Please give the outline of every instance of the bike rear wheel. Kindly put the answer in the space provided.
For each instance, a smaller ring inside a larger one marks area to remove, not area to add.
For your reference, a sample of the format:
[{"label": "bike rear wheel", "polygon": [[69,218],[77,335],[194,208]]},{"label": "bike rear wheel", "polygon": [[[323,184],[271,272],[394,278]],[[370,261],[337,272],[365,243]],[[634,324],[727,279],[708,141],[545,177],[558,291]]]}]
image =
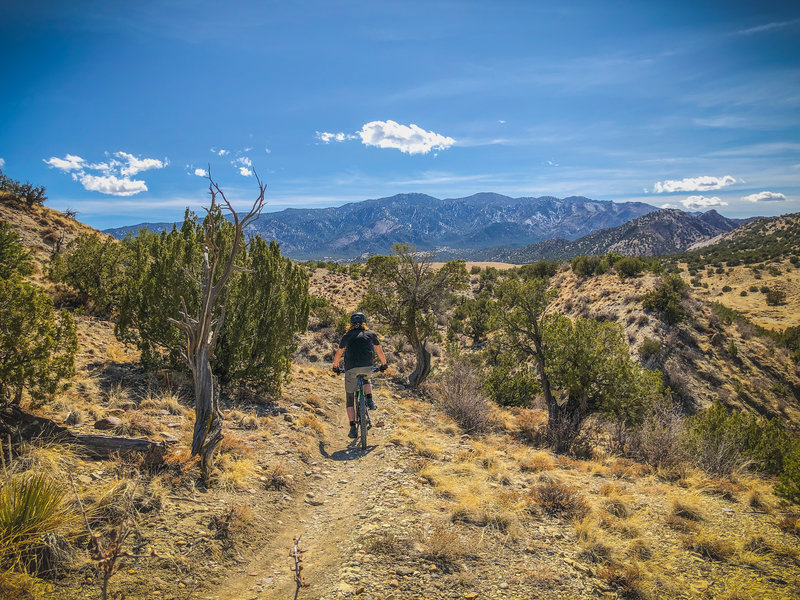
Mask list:
[{"label": "bike rear wheel", "polygon": [[360,435],[361,450],[366,451],[367,447],[367,434],[368,424],[366,402],[364,392],[359,393],[358,406],[358,416]]}]

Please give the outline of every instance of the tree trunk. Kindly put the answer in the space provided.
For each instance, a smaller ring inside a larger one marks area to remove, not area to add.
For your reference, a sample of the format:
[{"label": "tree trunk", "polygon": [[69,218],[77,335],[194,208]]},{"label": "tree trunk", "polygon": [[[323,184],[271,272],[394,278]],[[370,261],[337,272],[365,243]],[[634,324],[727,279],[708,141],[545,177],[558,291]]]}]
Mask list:
[{"label": "tree trunk", "polygon": [[426,342],[421,342],[417,341],[416,344],[412,344],[416,354],[416,365],[414,371],[409,375],[408,382],[410,387],[415,389],[425,381],[431,370],[431,354],[426,347]]},{"label": "tree trunk", "polygon": [[10,438],[13,444],[18,444],[24,441],[39,440],[73,445],[82,449],[85,453],[94,458],[103,458],[115,453],[142,452],[151,454],[154,461],[159,462],[167,448],[164,444],[142,439],[100,435],[76,435],[66,428],[49,419],[26,412],[13,404],[0,407],[0,439],[4,442]]},{"label": "tree trunk", "polygon": [[195,392],[195,410],[196,416],[193,439],[192,456],[199,454],[201,459],[201,473],[206,486],[210,484],[213,467],[214,452],[222,439],[222,416],[219,406],[219,393],[217,381],[211,370],[210,359],[207,348],[201,348],[197,353],[192,367]]}]

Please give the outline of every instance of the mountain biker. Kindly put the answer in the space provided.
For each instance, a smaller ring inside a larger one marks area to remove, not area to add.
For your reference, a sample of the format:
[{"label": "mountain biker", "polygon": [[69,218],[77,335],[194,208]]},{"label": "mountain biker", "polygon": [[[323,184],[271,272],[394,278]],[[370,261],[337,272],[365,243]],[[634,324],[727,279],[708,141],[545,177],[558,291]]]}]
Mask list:
[{"label": "mountain biker", "polygon": [[[366,316],[359,311],[350,316],[350,329],[342,338],[333,360],[333,370],[338,372],[339,364],[344,355],[346,410],[350,425],[349,438],[357,438],[357,430],[355,422],[355,396],[357,388],[357,376],[372,374],[375,352],[381,361],[380,371],[384,371],[387,367],[387,361],[376,333],[366,328]],[[370,410],[377,410],[372,394],[372,384],[364,377],[363,388],[367,406]]]}]

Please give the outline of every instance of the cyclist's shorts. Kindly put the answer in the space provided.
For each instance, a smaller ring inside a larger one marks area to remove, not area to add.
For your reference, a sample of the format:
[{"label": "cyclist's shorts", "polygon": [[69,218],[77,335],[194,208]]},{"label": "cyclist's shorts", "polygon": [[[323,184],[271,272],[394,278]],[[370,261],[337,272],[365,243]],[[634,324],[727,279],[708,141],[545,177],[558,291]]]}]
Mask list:
[{"label": "cyclist's shorts", "polygon": [[366,367],[355,367],[345,371],[345,391],[349,394],[357,391],[357,375],[371,375],[373,371],[373,366],[368,366]]}]

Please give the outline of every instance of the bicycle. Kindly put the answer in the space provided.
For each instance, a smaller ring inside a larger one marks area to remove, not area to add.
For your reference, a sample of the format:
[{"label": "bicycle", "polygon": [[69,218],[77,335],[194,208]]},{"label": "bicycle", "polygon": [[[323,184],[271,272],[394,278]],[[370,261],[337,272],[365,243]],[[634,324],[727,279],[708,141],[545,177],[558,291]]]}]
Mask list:
[{"label": "bicycle", "polygon": [[[363,390],[364,379],[367,375],[357,374],[357,387],[355,399],[356,418],[355,422],[358,430],[358,434],[356,439],[360,439],[360,443],[362,451],[367,451],[367,431],[371,426],[371,422],[369,416],[369,412],[366,401],[366,396]],[[372,372],[381,371],[379,367],[372,367]],[[338,374],[344,374],[345,370],[339,367]]]}]

